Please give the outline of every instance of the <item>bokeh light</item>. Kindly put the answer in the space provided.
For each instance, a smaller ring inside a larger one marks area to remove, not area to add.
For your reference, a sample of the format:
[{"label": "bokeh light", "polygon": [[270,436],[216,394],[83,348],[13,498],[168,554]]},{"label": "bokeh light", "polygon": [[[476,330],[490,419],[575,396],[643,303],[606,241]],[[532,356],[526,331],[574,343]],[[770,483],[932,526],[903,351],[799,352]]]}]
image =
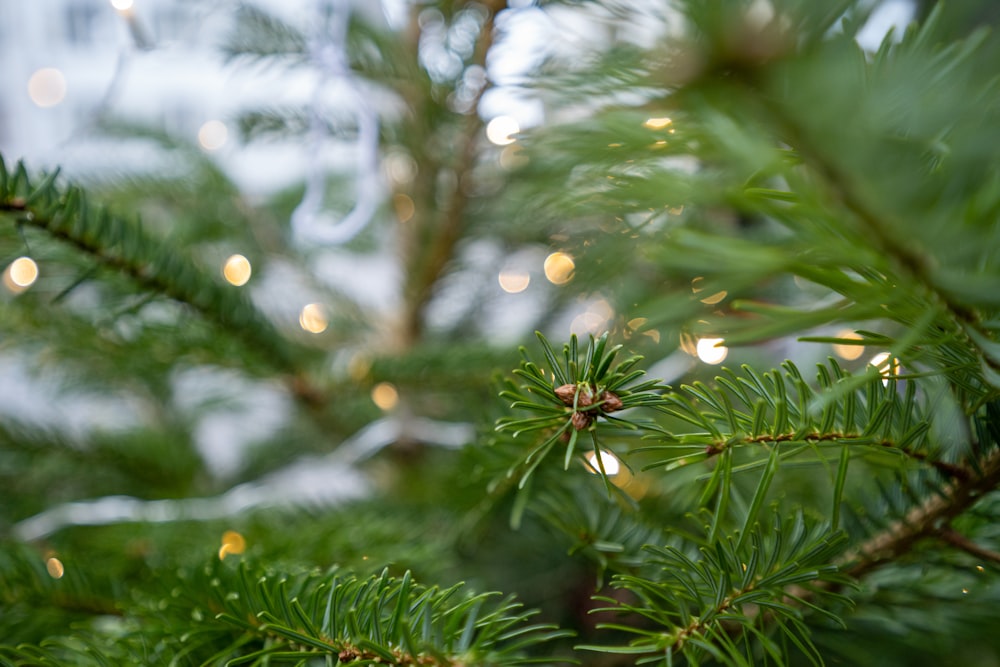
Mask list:
[{"label": "bokeh light", "polygon": [[60,70],[53,68],[42,68],[33,73],[28,82],[28,93],[31,100],[36,106],[44,108],[56,106],[64,100],[67,92],[67,83],[64,75]]},{"label": "bokeh light", "polygon": [[567,283],[572,279],[575,268],[575,264],[573,258],[566,253],[557,251],[552,253],[546,257],[543,266],[544,273],[547,279],[553,284],[560,285]]},{"label": "bokeh light", "polygon": [[12,262],[8,266],[4,273],[4,283],[8,290],[15,293],[23,291],[35,283],[39,274],[39,270],[35,261],[29,257],[23,256],[16,259]]},{"label": "bokeh light", "polygon": [[228,530],[223,533],[220,548],[218,554],[220,560],[223,560],[227,555],[234,554],[238,555],[244,553],[246,546],[246,541],[243,535],[236,531],[232,530]]},{"label": "bokeh light", "polygon": [[371,398],[375,405],[384,411],[389,411],[395,408],[399,400],[398,390],[391,382],[382,382],[375,385],[371,392]]},{"label": "bokeh light", "polygon": [[609,477],[617,475],[621,469],[620,461],[611,452],[601,449],[599,459],[597,452],[592,451],[587,456],[587,460],[590,471],[598,475],[602,464],[604,471]]},{"label": "bokeh light", "polygon": [[672,120],[668,117],[650,117],[643,124],[646,128],[656,130],[664,129],[665,128],[672,124]]},{"label": "bokeh light", "polygon": [[525,166],[529,163],[529,159],[522,146],[515,144],[506,146],[500,153],[499,160],[501,168],[508,171],[512,171]]},{"label": "bokeh light", "polygon": [[513,143],[517,140],[512,136],[520,131],[520,127],[516,119],[510,116],[502,115],[494,118],[487,124],[486,130],[487,138],[494,144],[500,146],[505,146]]},{"label": "bokeh light", "polygon": [[888,384],[889,378],[891,378],[899,372],[899,365],[897,360],[891,356],[890,352],[884,351],[875,355],[869,360],[868,364],[878,370],[878,371],[883,378],[882,383],[886,387]]},{"label": "bokeh light", "polygon": [[728,348],[722,345],[724,339],[707,337],[699,339],[696,345],[696,352],[699,359],[705,363],[713,365],[718,364],[725,360],[728,354]]},{"label": "bokeh light", "polygon": [[[847,360],[853,360],[857,359],[863,355],[865,349],[864,345],[846,344],[833,344],[832,348],[835,354],[841,358]],[[843,330],[835,334],[837,338],[848,340],[864,340],[860,335],[851,330]]]},{"label": "bokeh light", "polygon": [[45,564],[47,573],[54,579],[59,579],[63,577],[65,573],[65,569],[63,564],[57,557],[51,557],[47,559]]},{"label": "bokeh light", "polygon": [[581,337],[591,334],[596,335],[606,330],[610,322],[615,315],[614,310],[608,301],[604,299],[599,299],[589,304],[586,310],[575,317],[571,323],[570,328],[571,333]]},{"label": "bokeh light", "polygon": [[402,193],[395,193],[392,198],[394,210],[399,221],[405,223],[412,219],[415,212],[415,204],[412,198],[406,194]]},{"label": "bokeh light", "polygon": [[216,120],[208,120],[200,128],[198,132],[198,141],[202,148],[209,151],[214,151],[223,147],[227,141],[228,137],[228,130],[226,126],[222,121]]},{"label": "bokeh light", "polygon": [[110,0],[112,7],[117,10],[122,12],[130,10],[133,6],[133,0]]},{"label": "bokeh light", "polygon": [[530,274],[526,272],[510,269],[504,269],[499,272],[498,279],[501,289],[508,293],[514,294],[522,292],[527,288],[530,283]]},{"label": "bokeh light", "polygon": [[328,325],[328,320],[324,308],[319,304],[315,303],[311,303],[304,306],[300,312],[299,323],[302,329],[311,333],[321,333],[327,329]]},{"label": "bokeh light", "polygon": [[223,276],[229,283],[235,286],[243,286],[248,282],[251,276],[252,270],[250,262],[245,256],[238,254],[234,254],[227,259],[223,266]]}]

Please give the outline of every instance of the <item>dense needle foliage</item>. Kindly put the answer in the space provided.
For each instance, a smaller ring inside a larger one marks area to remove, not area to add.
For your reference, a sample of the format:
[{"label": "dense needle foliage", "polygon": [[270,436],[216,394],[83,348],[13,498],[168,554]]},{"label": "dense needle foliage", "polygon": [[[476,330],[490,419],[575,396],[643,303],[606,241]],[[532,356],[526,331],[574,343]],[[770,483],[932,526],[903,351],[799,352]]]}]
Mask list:
[{"label": "dense needle foliage", "polygon": [[[0,159],[0,258],[33,257],[40,275],[27,289],[8,274],[0,305],[2,372],[43,386],[37,409],[0,418],[0,665],[511,665],[515,664],[812,665],[998,664],[1000,540],[1000,178],[995,147],[1000,145],[1000,52],[987,3],[915,5],[917,21],[867,51],[857,41],[874,8],[863,2],[685,0],[674,4],[445,2],[415,3],[400,31],[354,19],[346,36],[350,68],[381,99],[379,159],[404,168],[385,176],[383,204],[360,235],[336,248],[297,241],[287,224],[300,190],[255,203],[239,191],[209,158],[166,136],[104,117],[102,131],[154,142],[186,160],[186,171],[104,180]],[[547,119],[503,148],[487,142],[480,110],[491,56],[515,36],[509,22],[529,11],[610,33],[600,48],[539,61],[526,93],[542,101]],[[313,67],[309,21],[291,24],[249,4],[239,7],[223,50],[235,66]],[[310,110],[269,106],[236,118],[247,141],[304,137]],[[329,265],[374,266],[389,256],[398,282],[389,306],[364,301]],[[234,469],[212,469],[203,450],[205,423],[228,415],[248,443]],[[251,258],[255,277],[245,289],[224,283],[217,266],[237,248]],[[517,256],[537,258],[524,294],[501,293],[496,280]],[[305,297],[326,307],[323,328],[300,325],[286,303]],[[106,408],[104,419],[73,425],[59,405]],[[329,205],[346,209],[355,190],[347,179],[330,181]],[[545,281],[541,259],[557,250],[573,263]],[[329,135],[354,138],[355,120],[330,114]],[[278,414],[262,435],[248,433],[260,404]]]}]

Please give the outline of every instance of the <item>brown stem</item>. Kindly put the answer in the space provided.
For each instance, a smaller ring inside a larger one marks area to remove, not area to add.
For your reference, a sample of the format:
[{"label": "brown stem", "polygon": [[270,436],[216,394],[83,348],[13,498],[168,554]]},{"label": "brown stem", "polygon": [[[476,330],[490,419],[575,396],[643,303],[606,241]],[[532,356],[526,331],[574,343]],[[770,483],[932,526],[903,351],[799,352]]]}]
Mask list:
[{"label": "brown stem", "polygon": [[949,526],[940,531],[940,537],[946,542],[978,558],[998,564],[1000,564],[1000,553],[988,549],[977,544],[951,527]]},{"label": "brown stem", "polygon": [[901,449],[895,442],[888,440],[872,442],[866,437],[854,434],[848,434],[836,432],[828,433],[813,432],[804,435],[788,433],[775,435],[768,434],[748,437],[735,443],[729,441],[712,443],[706,446],[706,454],[710,457],[721,454],[724,450],[739,444],[774,444],[794,442],[822,442],[837,441],[846,446],[852,444],[851,440],[862,440],[867,444],[895,451],[910,459],[932,467],[946,478],[969,481],[971,472],[963,466],[932,458],[923,452]]},{"label": "brown stem", "polygon": [[895,561],[913,549],[918,542],[931,537],[945,537],[945,531],[949,530],[950,522],[970,508],[985,494],[997,488],[1000,483],[1000,449],[980,462],[978,468],[966,465],[967,479],[955,481],[944,488],[942,492],[930,497],[922,504],[915,507],[902,519],[894,523],[886,530],[865,542],[841,559],[844,572],[854,578],[859,578],[888,563]]},{"label": "brown stem", "polygon": [[[412,345],[421,337],[424,325],[424,314],[436,286],[454,255],[455,249],[465,230],[466,212],[471,175],[477,154],[477,137],[482,129],[482,121],[476,112],[480,99],[488,86],[484,86],[477,94],[458,134],[455,145],[457,156],[451,169],[455,176],[453,189],[439,217],[432,214],[436,207],[434,192],[437,186],[437,177],[445,166],[433,160],[420,166],[420,194],[425,204],[404,232],[404,249],[406,266],[406,299],[401,326],[401,343],[404,348]],[[471,63],[484,67],[489,50],[493,44],[496,13],[506,8],[506,0],[494,0],[485,3],[488,14],[481,28]],[[424,100],[410,100],[417,122],[421,122]],[[411,36],[414,53],[420,41]],[[434,138],[424,130],[425,140]],[[425,89],[421,94],[430,95]]]}]

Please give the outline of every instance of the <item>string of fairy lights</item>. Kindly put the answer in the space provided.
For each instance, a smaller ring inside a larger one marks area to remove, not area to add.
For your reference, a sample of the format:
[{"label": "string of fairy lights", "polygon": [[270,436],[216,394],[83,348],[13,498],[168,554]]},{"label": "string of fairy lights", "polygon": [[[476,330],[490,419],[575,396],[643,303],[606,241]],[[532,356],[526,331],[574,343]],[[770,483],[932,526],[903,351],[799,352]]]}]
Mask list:
[{"label": "string of fairy lights", "polygon": [[[680,340],[681,349],[706,364],[713,365],[721,364],[728,356],[729,350],[721,337],[708,335],[696,337],[683,333]],[[35,260],[25,255],[10,262],[3,273],[3,284],[11,294],[19,294],[30,288],[39,278],[39,267]],[[576,334],[599,333],[614,318],[613,308],[603,299],[594,299],[572,321],[571,330]],[[566,285],[574,279],[576,266],[572,254],[558,250],[545,255],[540,271],[547,282],[555,286]],[[517,120],[509,116],[497,116],[487,123],[485,130],[486,138],[502,150],[501,156],[516,146],[520,129]],[[502,292],[512,295],[526,293],[530,287],[535,269],[521,262],[503,266],[497,275],[497,281]],[[229,256],[222,262],[221,273],[226,282],[235,287],[243,287],[249,284],[253,273],[251,262],[246,256],[238,253]],[[298,313],[298,326],[309,334],[321,334],[329,328],[329,314],[322,303],[311,302],[302,305]],[[861,338],[850,329],[836,334],[845,342],[833,344],[833,353],[846,360],[856,360],[864,354],[864,346],[853,342]],[[692,294],[705,305],[718,305],[728,296],[725,289],[704,295],[703,277],[696,277],[691,284]],[[218,128],[210,121],[201,127],[202,143],[211,145],[226,131],[223,123]],[[669,117],[650,117],[642,125],[650,130],[674,133],[673,122]],[[643,329],[646,319],[639,317],[627,321],[627,331],[642,333],[659,343],[659,332],[654,329]],[[399,223],[404,225],[413,214],[413,202],[408,197],[406,201],[393,201]],[[870,364],[890,373],[896,367],[887,353],[872,358]],[[393,405],[395,400],[387,399],[384,387],[381,399],[375,401],[381,407]],[[119,8],[128,0],[116,0],[115,8]],[[35,84],[29,82],[29,89]]]}]

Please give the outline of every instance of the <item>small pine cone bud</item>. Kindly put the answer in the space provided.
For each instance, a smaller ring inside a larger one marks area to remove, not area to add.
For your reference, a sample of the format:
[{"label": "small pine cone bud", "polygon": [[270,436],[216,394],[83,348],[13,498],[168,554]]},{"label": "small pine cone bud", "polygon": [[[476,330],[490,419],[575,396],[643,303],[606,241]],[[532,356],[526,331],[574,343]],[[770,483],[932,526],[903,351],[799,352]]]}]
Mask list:
[{"label": "small pine cone bud", "polygon": [[581,412],[574,412],[571,417],[571,420],[574,428],[578,431],[583,430],[590,426],[593,420],[592,416],[590,414]]},{"label": "small pine cone bud", "polygon": [[603,391],[600,398],[602,402],[601,408],[604,413],[612,412],[620,410],[624,407],[621,399],[615,393],[608,391]]},{"label": "small pine cone bud", "polygon": [[582,408],[590,407],[595,401],[594,390],[589,386],[585,385],[581,387],[577,401],[577,405]]},{"label": "small pine cone bud", "polygon": [[565,384],[554,389],[554,392],[559,399],[567,406],[572,406],[573,404],[576,391],[576,386],[571,384]]}]

